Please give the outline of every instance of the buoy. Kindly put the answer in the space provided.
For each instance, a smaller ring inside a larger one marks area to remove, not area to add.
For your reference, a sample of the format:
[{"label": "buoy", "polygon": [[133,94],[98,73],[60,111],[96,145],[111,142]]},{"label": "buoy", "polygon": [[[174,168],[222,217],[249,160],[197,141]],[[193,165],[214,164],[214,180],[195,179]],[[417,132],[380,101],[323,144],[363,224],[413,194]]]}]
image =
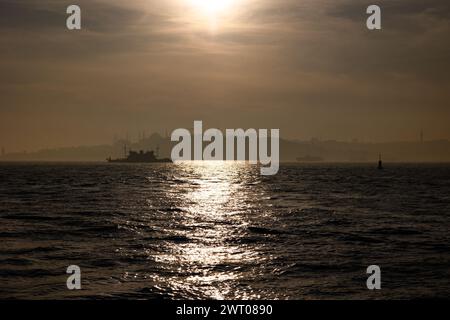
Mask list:
[{"label": "buoy", "polygon": [[381,158],[381,153],[379,156],[378,168],[379,170],[383,169],[382,159]]}]

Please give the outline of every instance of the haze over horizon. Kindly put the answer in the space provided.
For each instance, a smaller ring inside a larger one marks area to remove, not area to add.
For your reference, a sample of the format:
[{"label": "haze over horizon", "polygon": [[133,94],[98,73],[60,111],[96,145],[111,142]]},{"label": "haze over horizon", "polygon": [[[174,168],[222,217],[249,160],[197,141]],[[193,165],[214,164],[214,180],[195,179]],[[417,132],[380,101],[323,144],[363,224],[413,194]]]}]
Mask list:
[{"label": "haze over horizon", "polygon": [[[130,0],[125,3],[117,0],[38,1],[0,0],[0,82],[0,146],[11,152],[68,146],[109,144],[115,134],[122,137],[128,132],[134,140],[141,131],[163,133],[176,128],[189,128],[195,120],[203,120],[206,128],[280,128],[282,138],[308,140],[313,137],[347,141],[418,141],[422,129],[426,140],[450,139],[450,97],[449,63],[450,2],[442,0],[421,1],[413,0],[376,1],[382,9],[382,31],[370,31],[365,27],[367,6],[373,1],[333,0],[234,0],[216,8],[199,7],[193,0]],[[77,3],[82,8],[82,31],[66,30],[66,6]]]}]

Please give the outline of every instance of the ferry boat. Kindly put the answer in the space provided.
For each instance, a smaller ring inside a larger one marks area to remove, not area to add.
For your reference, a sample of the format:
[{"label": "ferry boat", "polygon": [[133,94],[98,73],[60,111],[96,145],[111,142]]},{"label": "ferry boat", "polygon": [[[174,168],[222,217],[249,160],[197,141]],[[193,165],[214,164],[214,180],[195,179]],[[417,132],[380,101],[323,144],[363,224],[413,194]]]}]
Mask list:
[{"label": "ferry boat", "polygon": [[173,161],[172,160],[168,158],[164,158],[160,159],[155,156],[155,152],[153,151],[146,151],[140,150],[139,152],[133,151],[130,150],[127,157],[123,158],[115,159],[113,159],[110,157],[106,160],[110,163],[170,163]]}]

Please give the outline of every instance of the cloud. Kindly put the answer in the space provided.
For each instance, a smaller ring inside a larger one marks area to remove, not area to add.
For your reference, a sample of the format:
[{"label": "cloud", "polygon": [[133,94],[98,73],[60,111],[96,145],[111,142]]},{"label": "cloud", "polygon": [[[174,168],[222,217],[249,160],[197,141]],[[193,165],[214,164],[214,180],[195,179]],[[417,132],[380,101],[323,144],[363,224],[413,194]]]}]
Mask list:
[{"label": "cloud", "polygon": [[[190,124],[195,117],[214,125],[267,126],[283,125],[282,129],[291,136],[320,134],[340,138],[357,136],[361,133],[344,127],[368,129],[366,135],[378,139],[404,137],[407,131],[397,132],[394,126],[378,132],[371,119],[391,118],[393,122],[410,123],[409,130],[414,131],[422,119],[436,119],[420,125],[436,134],[450,136],[449,129],[438,121],[448,115],[449,87],[449,4],[445,1],[391,0],[378,2],[382,8],[383,30],[373,32],[365,28],[367,1],[345,0],[242,0],[214,31],[192,13],[182,0],[151,1],[77,0],[82,9],[82,30],[73,32],[65,28],[66,8],[72,1],[0,0],[0,67],[1,71],[0,82],[0,136],[11,136],[11,124],[36,138],[23,145],[37,147],[53,132],[50,118],[69,123],[65,128],[76,143],[85,143],[89,134],[105,139],[118,131],[136,127],[158,130]],[[76,138],[83,121],[89,121],[91,130]],[[42,122],[40,127],[28,125],[39,115]],[[309,131],[300,131],[303,125]]]}]

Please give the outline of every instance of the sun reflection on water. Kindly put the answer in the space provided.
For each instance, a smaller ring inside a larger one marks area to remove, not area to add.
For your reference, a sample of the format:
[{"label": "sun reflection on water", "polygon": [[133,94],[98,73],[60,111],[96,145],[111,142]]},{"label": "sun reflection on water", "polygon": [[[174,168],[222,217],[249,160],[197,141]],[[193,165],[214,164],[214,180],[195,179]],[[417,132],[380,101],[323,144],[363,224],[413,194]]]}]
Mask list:
[{"label": "sun reflection on water", "polygon": [[157,262],[171,266],[175,264],[187,275],[183,278],[177,277],[171,277],[167,278],[171,286],[185,291],[200,289],[205,297],[217,299],[224,299],[231,296],[232,284],[244,275],[242,271],[246,265],[252,265],[257,261],[264,259],[254,248],[233,240],[246,230],[248,223],[243,213],[247,205],[247,198],[252,196],[248,193],[248,184],[259,176],[248,164],[241,162],[211,162],[188,162],[176,164],[181,172],[189,172],[188,178],[176,191],[183,195],[182,208],[183,213],[174,223],[177,227],[177,236],[186,236],[192,241],[177,243],[170,242],[166,243],[165,253],[155,257]]}]

